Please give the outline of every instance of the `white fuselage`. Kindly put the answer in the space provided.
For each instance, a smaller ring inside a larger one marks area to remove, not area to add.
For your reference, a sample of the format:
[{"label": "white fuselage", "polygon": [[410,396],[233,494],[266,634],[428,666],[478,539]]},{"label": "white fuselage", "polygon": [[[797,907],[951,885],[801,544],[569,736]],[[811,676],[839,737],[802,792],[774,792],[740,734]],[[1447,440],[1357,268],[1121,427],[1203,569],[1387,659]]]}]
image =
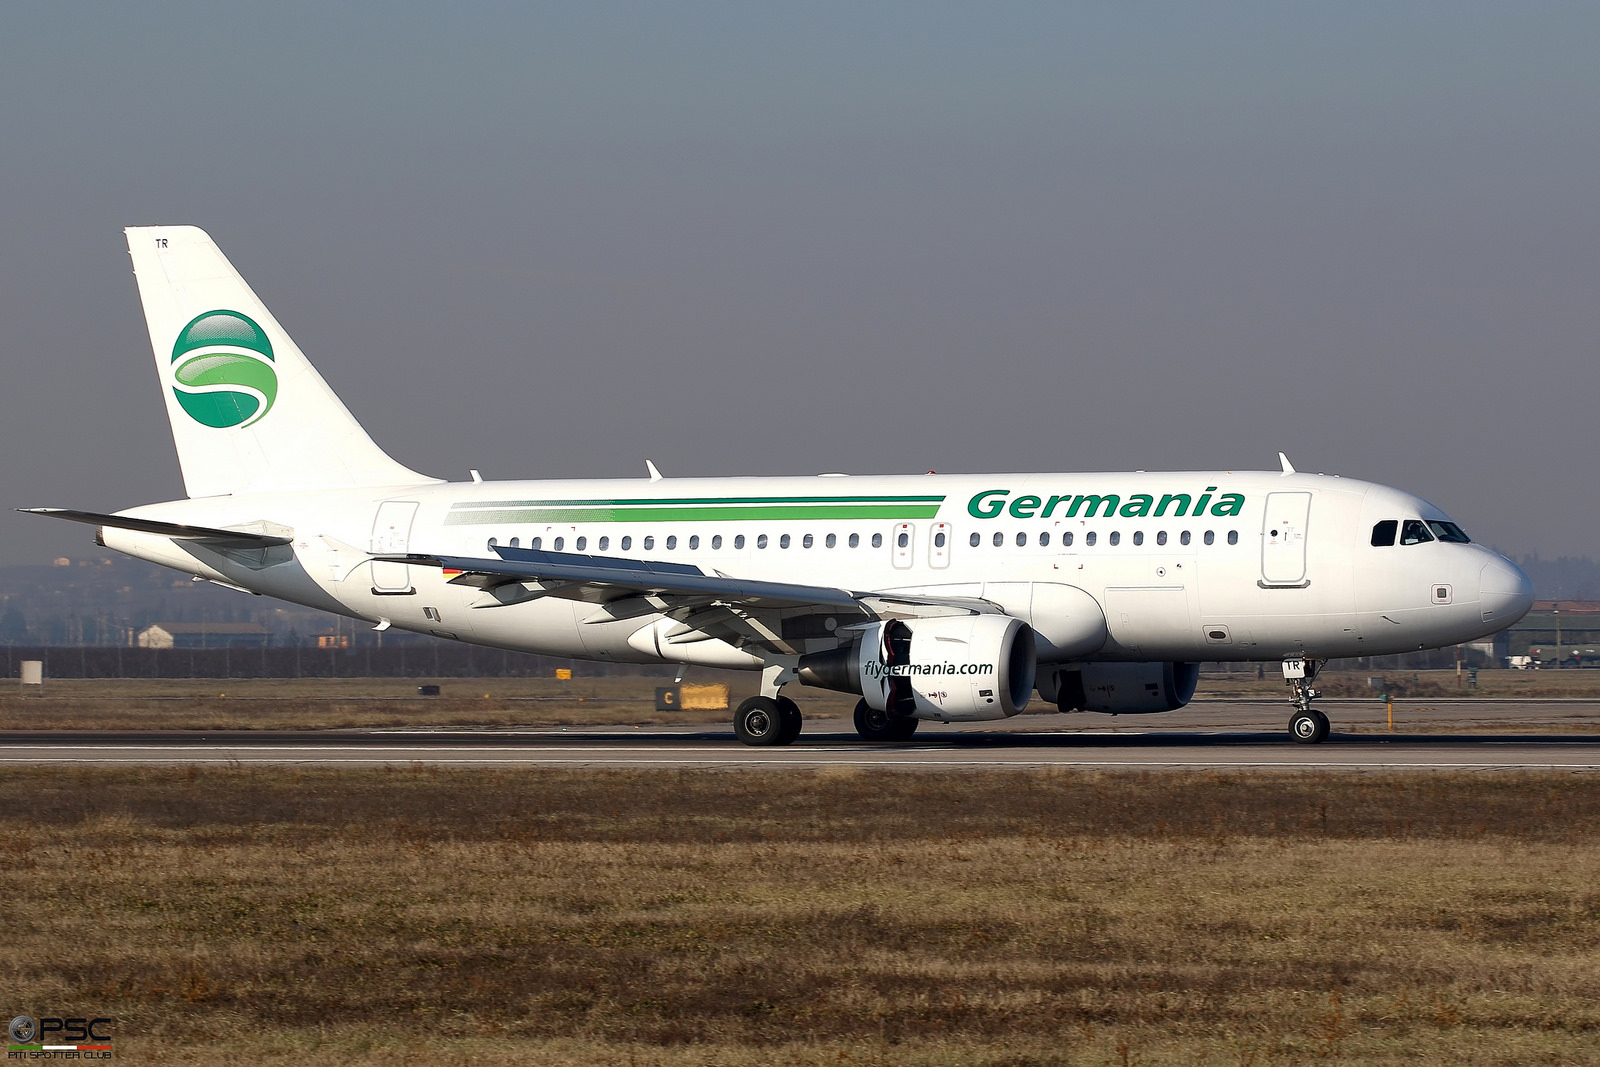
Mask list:
[{"label": "white fuselage", "polygon": [[292,531],[293,546],[260,556],[228,555],[149,534],[105,528],[107,546],[226,584],[380,624],[513,650],[612,661],[679,661],[758,668],[760,660],[719,640],[668,648],[658,643],[660,617],[612,618],[586,602],[550,597],[501,606],[435,568],[373,562],[368,554],[413,552],[496,559],[492,545],[693,564],[710,574],[865,591],[984,598],[1028,619],[1043,637],[1041,657],[1050,657],[1052,590],[1085,591],[1101,607],[1108,637],[1094,650],[1070,649],[1057,658],[1142,661],[1263,660],[1380,655],[1465,642],[1503,629],[1527,610],[1533,593],[1525,575],[1504,557],[1482,546],[1438,541],[1373,547],[1372,528],[1382,520],[1446,520],[1441,511],[1417,497],[1378,484],[1327,476],[1268,472],[1133,473],[483,482],[199,498],[135,508],[124,514],[196,525]]}]

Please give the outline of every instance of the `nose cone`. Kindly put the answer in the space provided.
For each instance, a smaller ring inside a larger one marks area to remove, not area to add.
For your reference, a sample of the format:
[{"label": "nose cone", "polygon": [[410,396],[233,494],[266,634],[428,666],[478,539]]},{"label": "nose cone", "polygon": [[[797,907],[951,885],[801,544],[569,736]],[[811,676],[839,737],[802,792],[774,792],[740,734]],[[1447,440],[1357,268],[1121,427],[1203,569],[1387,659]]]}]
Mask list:
[{"label": "nose cone", "polygon": [[1484,564],[1480,577],[1480,601],[1484,623],[1493,623],[1499,628],[1510,626],[1523,617],[1531,608],[1534,596],[1533,582],[1519,567],[1503,557]]}]

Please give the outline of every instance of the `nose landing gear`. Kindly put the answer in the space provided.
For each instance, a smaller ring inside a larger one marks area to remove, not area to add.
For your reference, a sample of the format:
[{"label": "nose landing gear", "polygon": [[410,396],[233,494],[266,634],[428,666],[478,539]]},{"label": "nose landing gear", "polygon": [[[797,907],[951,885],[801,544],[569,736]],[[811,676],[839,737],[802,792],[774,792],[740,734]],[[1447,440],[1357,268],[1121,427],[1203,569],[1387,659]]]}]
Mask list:
[{"label": "nose landing gear", "polygon": [[1291,687],[1291,705],[1295,708],[1289,724],[1289,733],[1292,740],[1302,744],[1317,744],[1326,740],[1332,727],[1326,715],[1311,706],[1313,700],[1321,694],[1311,685],[1326,661],[1290,658],[1283,661],[1282,667],[1286,683]]}]

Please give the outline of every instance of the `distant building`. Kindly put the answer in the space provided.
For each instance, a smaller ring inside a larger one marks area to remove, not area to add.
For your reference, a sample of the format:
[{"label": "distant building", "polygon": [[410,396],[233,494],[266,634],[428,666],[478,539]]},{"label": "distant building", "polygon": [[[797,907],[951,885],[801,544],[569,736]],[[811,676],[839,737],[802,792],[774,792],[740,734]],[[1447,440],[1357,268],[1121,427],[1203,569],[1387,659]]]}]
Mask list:
[{"label": "distant building", "polygon": [[137,634],[138,647],[159,649],[182,648],[258,648],[271,645],[271,632],[255,623],[191,623],[163,622],[150,625]]}]

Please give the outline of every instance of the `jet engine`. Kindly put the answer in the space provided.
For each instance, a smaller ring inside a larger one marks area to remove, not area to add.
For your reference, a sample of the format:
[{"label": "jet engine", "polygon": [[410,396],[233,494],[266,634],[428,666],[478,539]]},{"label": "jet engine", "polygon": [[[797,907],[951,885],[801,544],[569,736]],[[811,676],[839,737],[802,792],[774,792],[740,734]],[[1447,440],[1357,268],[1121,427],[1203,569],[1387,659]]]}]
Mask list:
[{"label": "jet engine", "polygon": [[1152,662],[1103,662],[1060,666],[1041,673],[1038,680],[1040,697],[1059,706],[1063,711],[1080,710],[1116,713],[1147,713],[1171,711],[1185,706],[1192,698],[1198,683],[1199,667],[1198,663]]},{"label": "jet engine", "polygon": [[1008,615],[986,614],[895,620],[870,624],[851,644],[829,651],[800,657],[799,680],[814,686],[862,694],[869,706],[898,716],[941,721],[975,721],[1008,717],[1023,711],[1031,696],[1036,674],[1034,633],[1028,625]]}]

